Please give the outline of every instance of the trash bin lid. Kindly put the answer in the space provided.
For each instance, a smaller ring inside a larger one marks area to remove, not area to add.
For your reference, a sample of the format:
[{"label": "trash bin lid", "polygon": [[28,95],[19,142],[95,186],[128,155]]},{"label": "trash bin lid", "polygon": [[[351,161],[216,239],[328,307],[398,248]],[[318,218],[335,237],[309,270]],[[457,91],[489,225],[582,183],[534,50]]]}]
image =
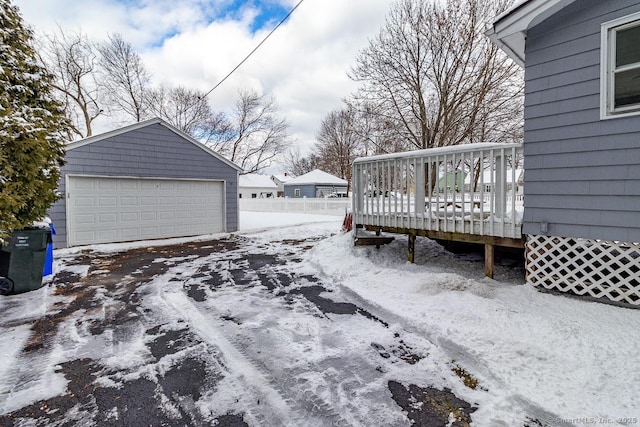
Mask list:
[{"label": "trash bin lid", "polygon": [[33,229],[15,230],[12,234],[7,250],[12,252],[18,250],[41,251],[45,250],[47,247],[51,231],[48,229],[41,228],[39,229]]}]

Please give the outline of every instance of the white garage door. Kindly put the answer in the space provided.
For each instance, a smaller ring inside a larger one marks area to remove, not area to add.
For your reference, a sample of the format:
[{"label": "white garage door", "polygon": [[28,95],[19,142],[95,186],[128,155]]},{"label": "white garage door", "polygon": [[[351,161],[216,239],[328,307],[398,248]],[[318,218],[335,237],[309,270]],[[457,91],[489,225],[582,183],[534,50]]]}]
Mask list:
[{"label": "white garage door", "polygon": [[224,230],[223,182],[217,181],[148,179],[101,177],[89,177],[69,176],[67,183],[67,237],[69,246],[174,237],[190,236],[220,232]]}]

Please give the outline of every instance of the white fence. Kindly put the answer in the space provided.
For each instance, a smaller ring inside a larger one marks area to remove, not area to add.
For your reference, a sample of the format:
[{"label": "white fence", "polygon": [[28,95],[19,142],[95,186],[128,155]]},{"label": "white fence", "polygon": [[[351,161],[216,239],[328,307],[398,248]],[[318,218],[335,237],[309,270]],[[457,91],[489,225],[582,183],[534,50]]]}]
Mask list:
[{"label": "white fence", "polygon": [[518,191],[516,165],[523,152],[521,144],[480,143],[399,153],[356,159],[353,166],[353,212],[355,224],[405,229],[414,229],[520,239],[523,208],[523,197]]},{"label": "white fence", "polygon": [[239,211],[272,212],[305,213],[312,214],[333,215],[340,216],[345,215],[347,209],[351,207],[351,200],[347,198],[316,199],[306,198],[299,198],[295,199],[287,198],[251,199],[243,198],[239,200]]}]

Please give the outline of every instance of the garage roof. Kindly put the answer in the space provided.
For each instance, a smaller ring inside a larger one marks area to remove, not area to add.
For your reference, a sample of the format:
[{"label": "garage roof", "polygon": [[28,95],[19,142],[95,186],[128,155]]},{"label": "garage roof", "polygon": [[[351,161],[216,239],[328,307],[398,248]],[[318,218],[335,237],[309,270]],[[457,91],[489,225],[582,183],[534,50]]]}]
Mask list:
[{"label": "garage roof", "polygon": [[293,179],[284,183],[285,186],[294,185],[312,184],[327,185],[340,185],[347,186],[347,181],[325,172],[318,169],[317,169],[301,176]]},{"label": "garage roof", "polygon": [[498,46],[523,68],[525,60],[525,43],[527,30],[540,23],[560,10],[574,2],[576,0],[525,0],[517,4],[513,7],[497,17],[492,26],[486,33],[490,40]]},{"label": "garage roof", "polygon": [[256,174],[247,174],[239,176],[239,187],[256,188],[277,189],[277,185],[271,180],[269,176]]},{"label": "garage roof", "polygon": [[104,133],[68,143],[65,150],[71,150],[119,135],[149,126],[156,124],[162,125],[179,136],[198,147],[205,152],[233,168],[239,171],[243,171],[241,167],[230,161],[184,132],[161,119],[156,117]]}]

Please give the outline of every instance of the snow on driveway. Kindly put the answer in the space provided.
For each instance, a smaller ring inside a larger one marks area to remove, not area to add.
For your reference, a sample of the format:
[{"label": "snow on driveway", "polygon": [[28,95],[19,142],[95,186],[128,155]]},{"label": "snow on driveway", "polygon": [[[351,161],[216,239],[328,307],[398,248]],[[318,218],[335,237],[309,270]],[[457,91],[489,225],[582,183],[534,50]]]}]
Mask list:
[{"label": "snow on driveway", "polygon": [[640,415],[640,345],[636,339],[640,324],[640,311],[544,294],[523,283],[521,267],[507,263],[496,267],[501,282],[482,279],[482,261],[476,257],[449,254],[428,239],[418,240],[416,265],[407,264],[404,237],[381,249],[354,247],[349,235],[338,234],[342,218],[242,212],[239,234],[57,251],[57,274],[48,286],[30,293],[0,299],[0,353],[4,362],[0,369],[0,425],[248,425],[252,426],[397,425],[555,426],[596,424],[633,425]]}]

